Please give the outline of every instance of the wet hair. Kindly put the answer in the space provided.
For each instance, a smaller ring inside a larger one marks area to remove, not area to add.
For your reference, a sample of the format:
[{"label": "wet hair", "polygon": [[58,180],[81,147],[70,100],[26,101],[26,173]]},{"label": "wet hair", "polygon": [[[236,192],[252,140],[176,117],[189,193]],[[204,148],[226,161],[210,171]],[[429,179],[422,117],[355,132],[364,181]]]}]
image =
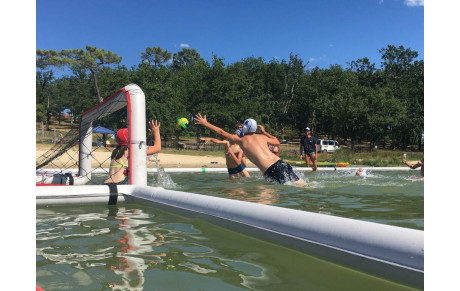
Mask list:
[{"label": "wet hair", "polygon": [[129,148],[126,146],[117,146],[114,150],[111,155],[111,160],[117,160],[121,158],[124,155],[125,151]]}]

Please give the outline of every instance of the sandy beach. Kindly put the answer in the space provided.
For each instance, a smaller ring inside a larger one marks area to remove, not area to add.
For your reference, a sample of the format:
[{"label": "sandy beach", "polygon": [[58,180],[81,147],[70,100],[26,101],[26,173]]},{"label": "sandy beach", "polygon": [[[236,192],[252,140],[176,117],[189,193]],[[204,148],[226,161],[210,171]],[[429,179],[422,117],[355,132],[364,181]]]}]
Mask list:
[{"label": "sandy beach", "polygon": [[[209,156],[207,155],[199,156],[169,154],[165,154],[160,152],[158,155],[159,165],[164,168],[199,168],[203,167],[212,168],[226,168],[225,156]],[[51,168],[71,167],[69,165],[74,164],[77,159],[78,161],[78,152],[71,149],[61,156],[60,158],[56,160]],[[93,152],[93,156],[92,167],[99,167],[100,164],[104,168],[108,168],[110,164],[110,152],[103,150],[97,150]],[[147,168],[156,167],[155,157],[150,155],[147,159]],[[36,158],[41,156],[48,150],[36,147]],[[254,167],[256,166],[247,160],[247,167]],[[48,165],[44,168],[50,168]]]}]

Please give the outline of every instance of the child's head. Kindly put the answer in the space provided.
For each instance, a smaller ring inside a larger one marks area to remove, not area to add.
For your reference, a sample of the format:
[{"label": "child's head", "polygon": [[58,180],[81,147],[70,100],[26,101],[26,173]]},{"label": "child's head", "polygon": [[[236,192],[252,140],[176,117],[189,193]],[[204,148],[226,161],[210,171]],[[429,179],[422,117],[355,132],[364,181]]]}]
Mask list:
[{"label": "child's head", "polygon": [[241,129],[237,129],[235,132],[235,134],[239,136],[239,137],[243,137],[244,135],[243,130]]},{"label": "child's head", "polygon": [[117,142],[119,146],[127,146],[128,142],[128,132],[127,128],[123,128],[119,130],[118,129],[116,136],[116,142]]}]

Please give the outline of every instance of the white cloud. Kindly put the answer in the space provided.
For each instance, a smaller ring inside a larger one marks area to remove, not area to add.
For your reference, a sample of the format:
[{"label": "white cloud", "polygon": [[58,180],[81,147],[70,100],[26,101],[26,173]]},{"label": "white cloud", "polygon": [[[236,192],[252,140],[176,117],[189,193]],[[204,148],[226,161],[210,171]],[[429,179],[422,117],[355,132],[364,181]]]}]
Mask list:
[{"label": "white cloud", "polygon": [[424,0],[404,0],[404,4],[408,6],[424,6]]},{"label": "white cloud", "polygon": [[190,45],[185,43],[181,43],[180,46],[180,47],[185,48],[189,48],[190,46]]},{"label": "white cloud", "polygon": [[318,59],[313,57],[310,57],[308,61],[309,62],[313,62],[318,61]]}]

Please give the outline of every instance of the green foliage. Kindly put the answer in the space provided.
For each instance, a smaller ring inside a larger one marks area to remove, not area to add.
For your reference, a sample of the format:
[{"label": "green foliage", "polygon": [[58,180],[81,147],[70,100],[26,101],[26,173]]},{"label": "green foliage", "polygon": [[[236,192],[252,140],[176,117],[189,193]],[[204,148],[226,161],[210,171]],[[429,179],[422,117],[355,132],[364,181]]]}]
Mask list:
[{"label": "green foliage", "polygon": [[37,104],[36,107],[36,122],[41,122],[46,120],[46,113],[45,108],[43,104]]},{"label": "green foliage", "polygon": [[52,50],[42,50],[38,49],[36,52],[37,56],[36,63],[38,69],[46,69],[51,66],[60,67],[69,67],[75,70],[89,70],[93,78],[96,91],[99,102],[103,101],[99,91],[96,74],[104,68],[113,64],[119,64],[123,58],[115,54],[115,53],[87,45],[86,47],[86,51],[82,49],[64,49],[59,52]]},{"label": "green foliage", "polygon": [[171,53],[166,50],[164,50],[159,47],[147,47],[145,51],[141,55],[142,64],[155,65],[153,66],[158,67],[160,66],[171,59]]},{"label": "green foliage", "polygon": [[[86,49],[66,50],[59,52],[37,50],[37,67],[42,70],[37,73],[37,90],[36,103],[44,106],[47,116],[68,107],[77,116],[98,102],[90,96],[109,96],[129,83],[136,83],[143,89],[146,96],[146,118],[160,120],[162,136],[168,140],[186,136],[195,137],[213,134],[201,127],[192,125],[187,131],[179,131],[174,127],[178,118],[185,117],[189,119],[197,113],[205,114],[212,123],[230,132],[235,130],[235,124],[252,117],[265,127],[267,131],[282,139],[299,139],[306,125],[312,129],[314,135],[337,139],[341,141],[351,141],[351,147],[364,140],[370,142],[370,148],[377,144],[386,148],[405,148],[410,145],[422,143],[421,136],[424,124],[424,60],[416,60],[418,53],[400,46],[391,45],[381,49],[382,61],[379,69],[366,58],[351,61],[346,69],[336,64],[326,69],[316,68],[306,69],[306,65],[298,55],[291,53],[288,60],[271,60],[267,62],[263,58],[249,57],[228,65],[224,58],[214,55],[210,63],[204,60],[196,50],[185,48],[173,54],[158,47],[148,47],[141,54],[140,65],[129,70],[122,66],[109,66],[120,63],[121,58],[112,52],[87,46]],[[50,66],[67,66],[73,70],[73,76],[54,79],[52,73],[44,70]],[[330,157],[342,161],[347,161],[356,155],[349,155],[344,151],[340,151]],[[124,119],[114,118],[110,123],[118,128],[123,125]],[[384,165],[385,159],[375,158],[372,163]]]}]

